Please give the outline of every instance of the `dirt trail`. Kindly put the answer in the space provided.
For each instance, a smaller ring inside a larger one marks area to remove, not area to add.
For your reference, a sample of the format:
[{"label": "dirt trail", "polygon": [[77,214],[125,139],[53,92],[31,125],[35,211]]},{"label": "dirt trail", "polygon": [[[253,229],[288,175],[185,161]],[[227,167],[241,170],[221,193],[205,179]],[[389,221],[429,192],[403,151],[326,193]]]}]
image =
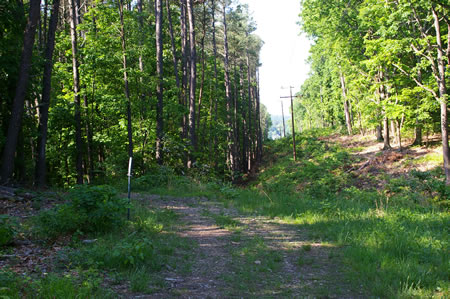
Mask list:
[{"label": "dirt trail", "polygon": [[[342,268],[339,264],[339,249],[320,243],[308,243],[308,232],[299,230],[296,226],[285,224],[278,220],[265,217],[252,217],[240,215],[234,208],[226,208],[220,203],[203,198],[177,198],[164,196],[142,195],[140,199],[146,201],[155,208],[165,208],[173,210],[181,215],[181,224],[178,230],[180,236],[192,239],[198,245],[193,251],[193,261],[190,273],[184,274],[174,271],[167,271],[163,273],[164,278],[167,283],[167,287],[153,294],[136,296],[135,298],[240,298],[257,297],[296,298],[300,297],[339,298],[364,298],[360,291],[352,289],[342,274]],[[256,285],[246,287],[243,281],[233,281],[233,277],[239,277],[231,265],[235,262],[233,256],[248,241],[255,238],[263,240],[268,249],[273,250],[281,254],[280,269],[272,273],[271,269],[263,275],[252,277]],[[232,231],[219,227],[214,220],[214,215],[224,215],[233,219],[242,225],[241,237],[238,242],[233,241]],[[273,281],[279,281],[276,285],[272,289]]]}]

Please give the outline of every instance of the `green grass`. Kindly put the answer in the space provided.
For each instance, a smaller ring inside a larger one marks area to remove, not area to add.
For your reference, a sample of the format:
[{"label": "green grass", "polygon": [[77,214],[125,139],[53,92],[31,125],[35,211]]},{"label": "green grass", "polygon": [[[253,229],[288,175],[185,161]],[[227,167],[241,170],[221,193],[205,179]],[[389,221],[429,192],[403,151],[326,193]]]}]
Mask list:
[{"label": "green grass", "polygon": [[[133,201],[131,205],[131,219],[127,222],[125,209],[122,216],[123,224],[107,231],[92,231],[86,232],[80,231],[70,234],[72,241],[58,251],[55,257],[49,260],[53,272],[43,275],[30,275],[25,279],[8,270],[0,272],[0,297],[11,298],[33,297],[44,298],[106,298],[113,297],[109,288],[115,284],[128,284],[131,292],[144,293],[151,293],[165,286],[161,271],[167,269],[186,274],[191,270],[193,241],[178,236],[175,232],[180,224],[178,214],[171,210],[165,209],[151,209],[143,203],[138,201]],[[61,230],[48,227],[44,230],[49,232],[52,237]],[[30,221],[36,225],[43,225],[38,221]],[[41,232],[43,227],[35,227]],[[62,218],[56,221],[65,221]],[[89,239],[91,242],[82,242]]]},{"label": "green grass", "polygon": [[216,214],[211,212],[207,210],[203,210],[205,211],[202,211],[202,214],[208,217],[210,217],[214,219],[217,226],[221,227],[219,228],[224,228],[231,231],[236,232],[241,231],[243,228],[243,224],[229,216],[230,215],[224,215],[223,213],[219,214]]},{"label": "green grass", "polygon": [[258,294],[264,297],[270,294],[279,294],[286,291],[282,287],[279,275],[283,260],[280,252],[268,248],[264,241],[261,237],[254,237],[250,238],[240,239],[241,243],[238,247],[229,246],[232,258],[231,262],[227,266],[230,270],[232,274],[226,274],[223,278],[232,288],[229,292],[228,296],[232,297],[239,296],[255,296]]},{"label": "green grass", "polygon": [[[239,191],[239,195],[226,200],[230,201],[243,212],[281,218],[283,222],[309,233],[310,242],[327,242],[342,248],[342,263],[350,269],[349,274],[356,285],[361,284],[374,296],[385,297],[425,297],[449,295],[449,252],[448,241],[450,218],[448,213],[450,190],[442,183],[443,177],[442,170],[436,170],[424,173],[413,170],[408,176],[394,178],[382,173],[371,175],[367,179],[381,183],[381,188],[358,189],[355,185],[362,177],[356,177],[345,171],[352,164],[352,158],[349,152],[336,144],[327,144],[317,139],[319,132],[298,136],[298,159],[295,163],[289,154],[291,150],[286,139],[270,142],[266,148],[266,157],[276,157],[274,161],[263,166],[258,177],[248,188]],[[299,257],[299,263],[306,262]]]}]

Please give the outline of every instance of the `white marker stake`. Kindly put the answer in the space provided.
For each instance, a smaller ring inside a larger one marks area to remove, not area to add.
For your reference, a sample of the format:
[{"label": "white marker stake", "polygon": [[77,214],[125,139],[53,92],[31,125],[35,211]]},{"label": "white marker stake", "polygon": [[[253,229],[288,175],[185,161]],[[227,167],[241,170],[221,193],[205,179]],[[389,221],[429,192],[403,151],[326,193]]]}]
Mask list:
[{"label": "white marker stake", "polygon": [[[132,157],[129,158],[128,173],[128,194],[129,204],[131,204],[131,177],[132,161]],[[130,208],[128,208],[127,217],[128,221],[130,218]]]}]

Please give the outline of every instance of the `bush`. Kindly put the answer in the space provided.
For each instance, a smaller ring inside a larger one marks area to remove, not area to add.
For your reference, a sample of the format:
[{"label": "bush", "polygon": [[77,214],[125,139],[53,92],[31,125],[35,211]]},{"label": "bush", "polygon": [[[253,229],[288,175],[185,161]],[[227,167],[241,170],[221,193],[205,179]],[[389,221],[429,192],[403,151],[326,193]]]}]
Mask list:
[{"label": "bush", "polygon": [[9,244],[12,243],[14,236],[15,232],[13,226],[14,226],[11,219],[12,218],[7,215],[0,215],[0,246],[4,246]]},{"label": "bush", "polygon": [[169,185],[172,180],[176,178],[174,170],[168,167],[164,166],[156,166],[150,169],[150,174],[145,175],[138,178],[134,181],[133,185],[133,189],[145,191],[152,188],[159,187],[165,187]]},{"label": "bush", "polygon": [[108,185],[96,186],[81,185],[74,188],[69,194],[69,202],[58,206],[54,209],[43,212],[37,217],[37,226],[36,231],[39,236],[53,238],[65,233],[72,233],[76,231],[86,232],[103,231],[107,231],[116,226],[122,225],[125,219],[124,217],[128,203],[127,199],[120,198],[116,190]]},{"label": "bush", "polygon": [[82,216],[86,216],[80,228],[83,231],[106,231],[117,225],[123,224],[126,208],[129,206],[127,198],[120,198],[116,190],[108,185],[98,186],[81,185],[73,188],[69,196],[71,208]]}]

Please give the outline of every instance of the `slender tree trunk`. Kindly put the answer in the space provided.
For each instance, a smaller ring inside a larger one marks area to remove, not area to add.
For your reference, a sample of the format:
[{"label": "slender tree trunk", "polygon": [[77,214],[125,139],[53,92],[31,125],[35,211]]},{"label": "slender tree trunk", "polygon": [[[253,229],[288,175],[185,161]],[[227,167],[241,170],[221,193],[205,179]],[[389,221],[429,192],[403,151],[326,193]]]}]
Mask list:
[{"label": "slender tree trunk", "polygon": [[[260,84],[259,73],[259,69],[257,69],[256,74],[256,91],[257,89],[256,96],[256,101],[257,123],[258,133],[257,138],[258,142],[257,155],[257,161],[261,163],[262,155],[262,130],[261,125],[260,104]],[[292,124],[293,132],[294,150],[295,148],[295,138],[294,123],[293,104],[291,100],[292,108]]]},{"label": "slender tree trunk", "polygon": [[57,26],[59,9],[60,0],[53,0],[53,5],[48,32],[47,43],[45,53],[45,60],[43,78],[43,83],[42,98],[40,110],[40,114],[38,131],[37,150],[37,158],[35,170],[35,185],[42,187],[46,185],[46,175],[47,171],[46,166],[46,147],[48,128],[48,113],[50,104],[51,88],[51,81],[53,65],[53,55],[55,43],[55,35]]},{"label": "slender tree trunk", "polygon": [[242,127],[242,165],[241,165],[243,174],[248,172],[247,154],[248,140],[248,139],[246,112],[244,108],[244,101],[245,97],[244,92],[244,69],[242,63],[240,66],[239,78],[240,76],[240,96],[242,104],[241,105]]},{"label": "slender tree trunk", "polygon": [[[213,52],[214,60],[213,58],[214,72],[214,90],[213,94],[214,108],[214,123],[217,124],[218,118],[218,102],[217,98],[218,82],[217,59],[217,47],[216,40],[215,17],[215,11],[216,7],[215,4],[215,0],[211,0],[212,18],[212,36],[213,48]],[[218,142],[217,133],[215,130],[214,132],[213,153],[217,153],[217,146]],[[217,158],[214,159],[215,165],[217,165]],[[212,156],[216,157],[216,155]]]},{"label": "slender tree trunk", "polygon": [[197,148],[196,132],[195,119],[195,107],[196,79],[196,56],[195,33],[195,29],[193,7],[193,0],[186,0],[187,4],[187,11],[189,22],[190,51],[190,73],[189,96],[189,128],[190,150],[187,165],[190,169],[195,161],[194,154]]},{"label": "slender tree trunk", "polygon": [[[390,142],[390,137],[389,120],[386,113],[386,109],[384,107],[383,110],[383,116],[384,114],[383,121],[383,139],[384,143],[383,150],[386,150],[391,149]],[[380,99],[383,106],[385,106],[384,102],[387,101],[388,97],[387,95],[386,86],[382,85],[381,84],[380,91]],[[380,78],[381,79],[382,78],[382,74],[381,73]]]},{"label": "slender tree trunk", "polygon": [[157,96],[156,137],[156,159],[158,164],[162,165],[163,161],[162,151],[163,143],[163,58],[162,54],[163,49],[162,38],[162,0],[156,0],[155,3],[156,30],[156,57],[157,77],[158,81],[157,88]]},{"label": "slender tree trunk", "polygon": [[235,169],[233,153],[233,133],[231,129],[232,128],[231,94],[230,78],[229,69],[229,58],[227,29],[226,14],[226,0],[223,3],[223,9],[224,43],[224,59],[225,77],[224,84],[225,82],[226,100],[226,117],[228,129],[227,132],[227,164],[230,171],[232,175],[232,179],[234,182],[234,171]]},{"label": "slender tree trunk", "polygon": [[[248,141],[247,168],[250,173],[252,169],[251,148],[252,148],[252,102],[251,81],[251,71],[249,53],[247,49],[246,54],[247,76],[247,82],[248,104],[248,131],[247,135]],[[284,126],[284,121],[283,123]],[[284,116],[283,119],[284,120]]]},{"label": "slender tree trunk", "polygon": [[131,108],[131,100],[129,91],[128,76],[127,60],[126,45],[126,40],[124,27],[123,4],[123,0],[119,0],[119,4],[120,26],[120,33],[122,49],[123,65],[124,92],[127,102],[127,122],[128,144],[128,154],[131,159],[133,156],[133,146],[132,131]]},{"label": "slender tree trunk", "polygon": [[0,183],[8,183],[10,180],[14,170],[14,155],[16,151],[17,143],[21,125],[24,107],[24,103],[31,65],[32,54],[37,24],[40,14],[40,0],[30,0],[30,11],[28,21],[25,30],[18,81],[15,96],[13,102],[11,117],[9,123],[6,141],[3,151],[2,159],[2,163],[0,171]]},{"label": "slender tree trunk", "polygon": [[[182,65],[182,70],[181,93],[182,93],[181,98],[180,104],[183,108],[186,106],[188,93],[187,89],[188,83],[188,52],[187,43],[188,39],[187,34],[187,25],[186,27],[187,19],[186,13],[187,9],[187,5],[186,0],[181,0],[180,9],[181,9],[180,16],[181,41],[182,45],[181,47],[182,53],[181,52]],[[186,114],[184,111],[181,122],[181,135],[182,139],[186,138],[188,134],[187,125],[187,119]]]},{"label": "slender tree trunk", "polygon": [[352,135],[352,127],[350,111],[349,103],[347,95],[346,85],[345,82],[345,78],[341,70],[340,75],[340,77],[342,92],[344,103],[344,110],[346,122],[347,130],[349,135]]},{"label": "slender tree trunk", "polygon": [[83,184],[83,169],[82,165],[83,149],[81,127],[80,87],[79,69],[78,54],[77,29],[77,22],[78,18],[77,15],[78,11],[77,0],[69,0],[69,7],[70,29],[71,33],[72,55],[73,81],[74,96],[75,112],[75,133],[76,155],[76,164],[77,180],[77,184]]},{"label": "slender tree trunk", "polygon": [[236,63],[233,68],[234,72],[234,82],[233,105],[233,156],[235,160],[233,164],[234,164],[236,170],[240,169],[239,164],[240,166],[240,157],[239,153],[240,145],[238,117],[238,90],[239,88],[237,72],[237,68]]},{"label": "slender tree trunk", "polygon": [[206,26],[206,4],[203,4],[203,12],[202,35],[200,43],[201,47],[201,79],[199,93],[198,105],[197,124],[196,126],[199,131],[200,126],[201,114],[201,108],[203,95],[205,76],[206,59],[205,54],[205,48]]},{"label": "slender tree trunk", "polygon": [[[438,82],[439,96],[441,112],[441,132],[442,136],[443,158],[444,162],[443,165],[446,178],[446,185],[450,185],[450,153],[448,133],[448,126],[447,105],[448,97],[446,85],[446,78],[444,60],[444,53],[441,36],[439,18],[435,9],[432,5],[432,10],[434,21],[434,25],[436,33],[437,47],[437,59],[439,75],[438,76]],[[449,43],[448,48],[450,48],[450,41],[446,41]]]},{"label": "slender tree trunk", "polygon": [[169,0],[166,0],[166,5],[167,15],[169,26],[169,31],[171,42],[172,57],[174,70],[174,74],[175,76],[177,89],[181,88],[180,87],[180,82],[178,70],[178,58],[177,60],[175,41],[173,27],[170,7]]}]

